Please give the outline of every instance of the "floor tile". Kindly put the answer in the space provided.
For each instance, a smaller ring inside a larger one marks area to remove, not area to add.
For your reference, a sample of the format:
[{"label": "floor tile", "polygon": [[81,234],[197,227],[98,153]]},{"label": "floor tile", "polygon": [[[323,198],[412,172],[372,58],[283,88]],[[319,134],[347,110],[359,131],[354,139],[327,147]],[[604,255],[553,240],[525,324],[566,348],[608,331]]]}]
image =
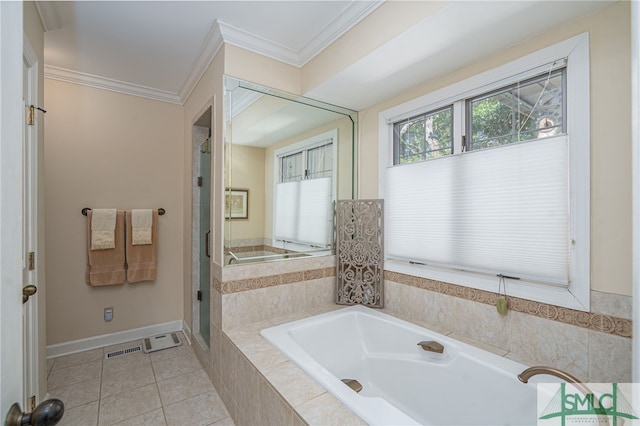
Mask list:
[{"label": "floor tile", "polygon": [[176,402],[207,392],[215,390],[212,384],[204,369],[200,369],[193,372],[178,376],[158,382],[158,388],[163,406],[169,405]]},{"label": "floor tile", "polygon": [[101,391],[101,398],[102,398],[134,389],[150,384],[155,383],[155,377],[151,365],[146,363],[136,367],[116,373],[103,373]]},{"label": "floor tile", "polygon": [[186,352],[175,357],[159,361],[152,361],[153,368],[157,382],[166,379],[195,371],[202,368],[202,366],[193,351],[189,352]]},{"label": "floor tile", "polygon": [[161,350],[149,353],[152,362],[159,362],[163,361],[180,356],[191,353],[195,353],[193,347],[183,344],[177,347],[166,349]]},{"label": "floor tile", "polygon": [[102,369],[102,360],[76,365],[69,367],[56,370],[52,370],[48,379],[48,389],[50,390],[71,385],[77,383],[100,377]]},{"label": "floor tile", "polygon": [[235,426],[235,424],[232,418],[231,417],[227,417],[227,418],[212,424],[209,426]]},{"label": "floor tile", "polygon": [[50,397],[62,400],[64,404],[65,410],[84,405],[91,402],[98,401],[100,398],[100,388],[101,378],[97,378],[63,387],[50,390]]},{"label": "floor tile", "polygon": [[229,414],[221,399],[215,391],[212,391],[164,407],[165,415],[168,426],[181,426],[185,425],[196,426],[206,426],[229,417]]},{"label": "floor tile", "polygon": [[118,426],[165,426],[166,424],[164,413],[162,409],[157,409],[152,411],[130,419],[126,420],[123,422],[117,423]]},{"label": "floor tile", "polygon": [[53,366],[53,370],[70,367],[76,365],[99,360],[103,360],[104,355],[102,347],[97,349],[91,350],[74,354],[59,357],[55,359],[55,363]]},{"label": "floor tile", "polygon": [[156,383],[104,398],[100,399],[99,422],[100,425],[112,425],[154,410],[161,407],[161,404]]},{"label": "floor tile", "polygon": [[96,426],[98,419],[98,409],[99,405],[98,401],[96,401],[85,405],[65,410],[63,417],[58,425],[59,426]]},{"label": "floor tile", "polygon": [[107,360],[103,360],[103,374],[107,375],[120,373],[121,372],[137,368],[141,368],[146,365],[147,366],[152,364],[150,358],[147,354],[141,353],[134,353],[120,356]]}]

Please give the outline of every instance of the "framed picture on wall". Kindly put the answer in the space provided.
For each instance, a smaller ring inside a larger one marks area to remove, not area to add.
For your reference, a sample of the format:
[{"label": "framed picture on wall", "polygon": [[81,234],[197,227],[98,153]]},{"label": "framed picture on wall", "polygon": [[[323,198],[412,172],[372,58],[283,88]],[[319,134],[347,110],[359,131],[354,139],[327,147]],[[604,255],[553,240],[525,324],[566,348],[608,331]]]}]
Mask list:
[{"label": "framed picture on wall", "polygon": [[225,219],[248,219],[248,189],[241,189],[227,188],[225,191]]}]

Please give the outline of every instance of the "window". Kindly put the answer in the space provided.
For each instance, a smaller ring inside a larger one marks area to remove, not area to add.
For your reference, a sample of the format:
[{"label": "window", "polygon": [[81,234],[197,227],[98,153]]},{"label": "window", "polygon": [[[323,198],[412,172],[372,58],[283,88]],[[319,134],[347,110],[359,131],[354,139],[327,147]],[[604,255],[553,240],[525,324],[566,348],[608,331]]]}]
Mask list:
[{"label": "window", "polygon": [[332,206],[335,191],[334,172],[335,168],[337,131],[333,130],[295,144],[284,147],[275,152],[275,167],[278,172],[276,176],[274,196],[274,246],[291,249],[291,244],[295,244],[297,249],[303,251],[310,248],[329,248],[331,244]]},{"label": "window", "polygon": [[380,113],[380,192],[385,200],[385,241],[386,269],[493,291],[498,289],[497,273],[512,276],[519,280],[508,280],[507,293],[514,296],[585,310],[589,308],[589,117],[588,37],[584,35],[563,42],[500,67]]}]

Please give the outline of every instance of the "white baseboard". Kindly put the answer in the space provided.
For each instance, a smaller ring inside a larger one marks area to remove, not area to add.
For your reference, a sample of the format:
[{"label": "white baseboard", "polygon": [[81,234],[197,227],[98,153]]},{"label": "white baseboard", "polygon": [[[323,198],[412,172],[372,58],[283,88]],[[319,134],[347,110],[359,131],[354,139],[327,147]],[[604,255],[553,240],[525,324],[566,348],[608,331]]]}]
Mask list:
[{"label": "white baseboard", "polygon": [[190,328],[186,322],[186,321],[183,320],[182,323],[182,327],[183,333],[190,346],[191,346],[191,335],[192,333]]},{"label": "white baseboard", "polygon": [[148,337],[159,334],[180,331],[182,330],[183,324],[182,320],[168,322],[144,327],[91,337],[53,345],[47,345],[47,359],[112,345],[131,341]]}]

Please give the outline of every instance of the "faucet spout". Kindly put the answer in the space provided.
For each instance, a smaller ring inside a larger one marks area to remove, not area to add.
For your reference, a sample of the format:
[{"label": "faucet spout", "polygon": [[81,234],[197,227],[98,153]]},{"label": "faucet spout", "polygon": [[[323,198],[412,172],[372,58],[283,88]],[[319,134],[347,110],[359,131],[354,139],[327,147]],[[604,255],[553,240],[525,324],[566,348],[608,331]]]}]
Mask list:
[{"label": "faucet spout", "polygon": [[552,375],[572,384],[585,395],[591,394],[592,392],[580,379],[566,372],[552,367],[540,366],[534,366],[524,370],[524,371],[517,376],[520,381],[527,384],[530,378],[536,375],[543,374]]}]

